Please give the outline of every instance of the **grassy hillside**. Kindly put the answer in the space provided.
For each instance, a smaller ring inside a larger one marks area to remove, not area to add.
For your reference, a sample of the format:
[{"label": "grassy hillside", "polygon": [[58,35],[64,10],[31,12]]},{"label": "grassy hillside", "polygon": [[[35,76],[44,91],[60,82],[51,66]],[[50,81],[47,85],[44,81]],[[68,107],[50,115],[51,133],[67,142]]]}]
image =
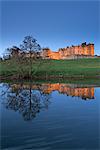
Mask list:
[{"label": "grassy hillside", "polygon": [[[70,77],[75,78],[96,78],[100,77],[100,59],[98,58],[88,58],[90,59],[85,58],[84,59],[72,60],[43,60],[33,61],[32,64],[32,76],[36,78],[66,78]],[[0,76],[3,77],[11,77],[11,76],[15,77],[19,77],[19,76],[23,78],[26,77],[28,77],[29,73],[29,67],[30,69],[29,63],[30,62],[26,60],[22,61],[17,60],[13,59],[9,60],[3,61],[0,62]]]}]

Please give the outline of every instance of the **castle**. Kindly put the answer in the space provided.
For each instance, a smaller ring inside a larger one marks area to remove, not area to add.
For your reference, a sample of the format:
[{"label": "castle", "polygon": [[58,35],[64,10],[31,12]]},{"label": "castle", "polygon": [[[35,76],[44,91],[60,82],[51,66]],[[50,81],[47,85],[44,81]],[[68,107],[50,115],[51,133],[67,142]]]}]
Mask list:
[{"label": "castle", "polygon": [[72,59],[79,58],[90,57],[94,57],[94,44],[88,43],[90,44],[86,44],[86,42],[84,43],[80,44],[82,45],[68,47],[64,48],[61,48],[56,52],[51,51],[49,48],[44,48],[41,53],[41,57],[44,59],[55,59],[59,60],[60,59]]},{"label": "castle", "polygon": [[[85,58],[90,58],[94,57],[94,44],[88,43],[90,44],[86,44],[86,42],[84,43],[80,44],[82,45],[68,47],[64,48],[61,48],[56,52],[53,51],[48,48],[44,48],[39,52],[36,53],[36,57],[38,58],[47,59],[54,59],[58,60],[63,59],[70,59]],[[30,57],[30,53],[28,52],[22,52],[21,49],[17,48],[19,47],[14,46],[12,49],[12,51],[11,55],[14,57],[22,56],[26,57]],[[33,57],[34,59],[35,54],[33,51],[31,54],[32,59]]]}]

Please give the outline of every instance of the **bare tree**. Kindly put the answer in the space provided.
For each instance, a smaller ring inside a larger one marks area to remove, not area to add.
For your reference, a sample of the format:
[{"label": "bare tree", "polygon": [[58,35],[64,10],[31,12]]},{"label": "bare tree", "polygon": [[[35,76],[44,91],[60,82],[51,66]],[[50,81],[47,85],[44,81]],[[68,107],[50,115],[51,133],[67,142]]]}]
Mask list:
[{"label": "bare tree", "polygon": [[20,46],[21,50],[24,52],[29,53],[29,64],[30,68],[29,73],[29,77],[32,78],[32,59],[34,56],[34,60],[38,59],[37,58],[37,54],[41,51],[41,48],[39,44],[38,44],[36,39],[31,36],[26,36],[23,41],[23,42]]}]

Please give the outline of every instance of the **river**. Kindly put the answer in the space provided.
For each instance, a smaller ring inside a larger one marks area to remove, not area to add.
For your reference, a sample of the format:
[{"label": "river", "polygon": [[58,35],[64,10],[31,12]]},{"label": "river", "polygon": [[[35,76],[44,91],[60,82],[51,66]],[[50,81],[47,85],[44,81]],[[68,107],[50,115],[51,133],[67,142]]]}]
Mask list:
[{"label": "river", "polygon": [[99,139],[100,141],[100,129],[99,125],[100,121],[99,117],[100,113],[100,86],[83,84],[61,83],[19,83],[0,83],[0,99],[1,121],[1,150],[22,150],[26,149],[33,150],[99,150],[100,148]]}]

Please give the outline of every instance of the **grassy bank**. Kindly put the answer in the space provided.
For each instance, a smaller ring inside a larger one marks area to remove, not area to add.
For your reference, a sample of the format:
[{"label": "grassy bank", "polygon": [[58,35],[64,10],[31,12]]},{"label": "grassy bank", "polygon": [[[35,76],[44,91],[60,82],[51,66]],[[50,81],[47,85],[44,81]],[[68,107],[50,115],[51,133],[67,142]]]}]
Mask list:
[{"label": "grassy bank", "polygon": [[[88,58],[90,59],[85,58],[84,59],[72,60],[41,60],[33,61],[32,64],[32,77],[35,78],[45,79],[52,78],[88,78],[99,78],[100,76],[100,59],[98,58]],[[18,78],[20,77],[25,78],[29,77],[29,70],[30,66],[29,65],[29,61],[26,60],[22,61],[17,60],[13,59],[9,60],[3,61],[0,62],[0,75],[1,79],[4,78]]]}]

